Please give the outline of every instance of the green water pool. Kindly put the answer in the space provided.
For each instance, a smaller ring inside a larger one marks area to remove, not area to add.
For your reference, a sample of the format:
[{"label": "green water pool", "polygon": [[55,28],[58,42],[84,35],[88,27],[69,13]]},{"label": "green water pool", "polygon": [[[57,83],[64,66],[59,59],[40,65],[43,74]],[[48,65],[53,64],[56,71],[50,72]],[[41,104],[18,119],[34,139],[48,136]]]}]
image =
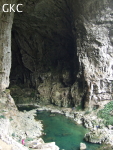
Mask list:
[{"label": "green water pool", "polygon": [[47,134],[42,136],[44,137],[42,137],[45,142],[50,142],[55,141],[56,145],[59,146],[60,150],[64,149],[67,150],[79,150],[80,148],[80,142],[82,142],[86,143],[87,147],[87,150],[96,150],[101,146],[98,144],[94,144],[85,142],[83,139],[86,132],[88,132],[84,127],[79,125],[75,125],[75,122],[72,120],[60,114],[55,114],[55,116],[51,116],[51,113],[47,111],[40,111],[42,112],[37,112],[37,116],[36,118],[40,120],[44,120],[42,122],[44,126],[44,132]]}]

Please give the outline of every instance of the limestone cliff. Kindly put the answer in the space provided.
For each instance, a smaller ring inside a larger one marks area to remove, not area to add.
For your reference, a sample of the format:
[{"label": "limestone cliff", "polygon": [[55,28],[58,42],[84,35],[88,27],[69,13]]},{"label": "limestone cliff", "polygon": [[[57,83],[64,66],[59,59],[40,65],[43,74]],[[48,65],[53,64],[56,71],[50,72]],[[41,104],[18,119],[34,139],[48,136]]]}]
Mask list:
[{"label": "limestone cliff", "polygon": [[[13,13],[5,13],[1,11],[3,10],[0,10],[0,90],[5,90],[9,85],[9,78],[11,66],[11,31],[13,20]],[[2,8],[3,4],[6,3],[7,5],[7,0],[5,0],[0,2],[0,8]],[[10,0],[9,3],[11,2]],[[15,0],[14,1],[15,3]]]},{"label": "limestone cliff", "polygon": [[[15,12],[13,21],[13,15],[12,13],[1,13],[1,18],[6,17],[1,23],[3,31],[1,30],[1,50],[0,49],[1,56],[0,63],[1,67],[0,84],[1,89],[5,89],[9,84],[9,76],[11,64],[11,30],[12,20],[13,22],[12,33],[12,67],[10,77],[11,86],[15,84],[23,88],[32,88],[36,90],[35,97],[36,101],[48,104],[51,103],[56,105],[65,107],[70,106],[72,107],[78,105],[84,108],[88,107],[92,108],[96,105],[101,105],[101,102],[112,100],[113,60],[112,61],[113,53],[113,26],[112,28],[113,20],[113,2],[110,0],[101,0],[103,1],[91,0],[78,1],[70,0],[57,0],[59,1],[52,0],[48,1],[44,0],[37,0],[27,1],[19,1],[24,4],[22,13]],[[6,23],[3,23],[5,19]]]},{"label": "limestone cliff", "polygon": [[107,101],[112,100],[113,94],[113,43],[112,39],[113,35],[113,2],[110,0],[106,0],[98,1],[96,0],[92,1],[88,0],[86,1],[79,1],[74,5],[73,9],[74,23],[76,31],[74,31],[75,37],[76,37],[77,47],[77,55],[79,60],[80,70],[78,75],[79,79],[81,73],[84,77],[88,87],[87,88],[87,93],[85,97],[85,106],[87,107],[88,105],[92,107],[95,104],[99,104],[104,102],[102,101]]}]

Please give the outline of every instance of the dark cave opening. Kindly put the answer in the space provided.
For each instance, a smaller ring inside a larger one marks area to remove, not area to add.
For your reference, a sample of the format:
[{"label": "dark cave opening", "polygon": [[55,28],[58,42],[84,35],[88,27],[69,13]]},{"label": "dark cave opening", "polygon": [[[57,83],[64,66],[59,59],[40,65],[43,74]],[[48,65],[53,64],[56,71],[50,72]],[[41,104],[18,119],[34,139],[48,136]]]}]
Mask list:
[{"label": "dark cave opening", "polygon": [[[51,72],[53,75],[58,73],[59,79],[65,87],[71,85],[75,82],[75,78],[77,73],[79,69],[77,62],[77,56],[75,55],[75,51],[73,39],[69,41],[69,44],[65,51],[65,45],[61,46],[60,51],[56,49],[56,42],[55,44],[55,48],[54,47],[54,42],[55,41],[51,42],[53,49],[55,52],[47,51],[46,47],[48,47],[49,46],[45,45],[45,49],[41,52],[42,54],[36,57],[36,55],[32,56],[26,52],[22,52],[22,48],[20,44],[19,46],[19,42],[21,42],[21,39],[18,43],[18,35],[15,30],[13,31],[12,29],[12,65],[10,77],[10,84],[24,84],[24,85],[29,87],[36,88],[36,83],[35,85],[32,81],[32,76],[34,77],[37,72],[39,74],[37,78],[39,79],[39,81],[43,82],[43,80],[40,75],[41,74],[48,72]],[[69,73],[69,81],[67,81],[65,82],[63,78],[62,73],[64,73],[67,72]],[[39,60],[38,62],[39,56],[41,60]],[[63,43],[58,42],[60,43],[59,45]],[[67,40],[65,43],[67,44]],[[31,60],[32,58],[32,62],[30,62]],[[34,61],[34,65],[33,63]]]},{"label": "dark cave opening", "polygon": [[[49,25],[52,27],[48,27],[48,21],[43,19],[43,15],[41,21],[35,15],[35,19],[31,14],[23,13],[21,14],[15,13],[14,21],[12,29],[12,65],[10,77],[10,84],[23,84],[27,86],[29,86],[33,88],[37,88],[36,80],[40,78],[42,83],[44,79],[41,79],[41,74],[43,73],[50,72],[57,74],[59,79],[65,87],[68,86],[72,85],[75,81],[76,75],[79,69],[78,63],[77,52],[77,51],[75,47],[75,43],[72,31],[72,20],[68,20],[66,15],[65,17],[63,13],[60,19],[63,19],[61,24],[61,20],[56,21],[56,23],[53,22]],[[68,78],[66,82],[64,80],[62,74],[65,74],[65,72],[68,72]],[[48,14],[51,15],[49,19],[51,22],[51,18],[53,19],[52,13]],[[54,12],[59,18],[59,12]],[[27,24],[28,18],[29,16],[29,24]],[[67,22],[67,26],[65,26],[65,21]],[[57,23],[58,27],[56,29],[56,25]],[[36,22],[37,20],[37,24],[36,26]]]},{"label": "dark cave opening", "polygon": [[[12,41],[10,42],[12,42],[11,46],[12,44],[11,50],[12,48],[12,64],[10,76],[10,86],[13,85],[22,85],[28,87],[28,85],[27,80],[31,81],[30,79],[30,75],[31,71],[27,69],[24,65],[22,61],[22,54],[21,54],[19,45],[17,41],[16,40],[16,36],[15,31],[14,33],[12,29]],[[32,86],[29,82],[29,86],[32,87]]]},{"label": "dark cave opening", "polygon": [[[50,103],[61,106],[70,106],[74,107],[76,100],[73,101],[71,94],[71,86],[75,83],[77,79],[77,75],[79,71],[79,63],[77,55],[76,41],[73,34],[72,29],[72,21],[70,18],[70,14],[65,16],[60,9],[52,10],[55,12],[45,12],[51,17],[44,19],[45,11],[42,6],[42,14],[35,14],[37,12],[27,13],[25,12],[21,14],[15,13],[13,25],[12,30],[12,65],[10,77],[10,87],[13,87],[15,85],[20,87],[34,90],[31,95],[36,96],[36,93],[38,93],[37,100],[38,102],[43,99],[47,99],[48,103]],[[54,13],[56,18],[52,21],[53,19],[53,13]],[[64,8],[66,12],[68,9]],[[57,17],[61,19],[56,20]],[[11,92],[11,93],[13,97],[13,92]],[[50,9],[48,5],[48,10]],[[55,94],[58,92],[60,94]],[[14,91],[14,87],[13,89],[12,91]],[[20,103],[19,101],[16,103]],[[56,7],[56,5],[53,6]],[[28,22],[29,19],[29,24]]]}]

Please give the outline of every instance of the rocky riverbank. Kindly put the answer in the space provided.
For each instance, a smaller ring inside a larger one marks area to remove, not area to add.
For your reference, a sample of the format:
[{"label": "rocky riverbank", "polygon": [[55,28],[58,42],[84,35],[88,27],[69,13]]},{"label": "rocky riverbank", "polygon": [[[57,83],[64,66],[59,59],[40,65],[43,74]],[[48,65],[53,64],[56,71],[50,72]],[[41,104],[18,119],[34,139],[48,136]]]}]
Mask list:
[{"label": "rocky riverbank", "polygon": [[[74,119],[75,123],[84,125],[84,126],[90,130],[90,132],[85,135],[85,140],[94,143],[104,143],[113,145],[112,138],[113,140],[113,127],[111,126],[105,127],[104,122],[104,121],[96,116],[96,112],[94,111],[79,111],[75,108],[67,108],[50,105],[43,106],[41,105],[34,105],[35,107],[36,108],[30,111],[19,112],[16,107],[14,102],[8,91],[6,90],[5,92],[1,93],[0,102],[0,136],[1,140],[0,142],[3,142],[8,146],[12,147],[13,150],[26,150],[30,148],[35,149],[33,148],[38,149],[38,148],[46,150],[48,147],[52,150],[57,150],[59,149],[55,144],[54,142],[50,143],[46,143],[41,139],[40,141],[40,137],[43,133],[43,126],[40,120],[35,120],[34,117],[36,115],[36,111],[42,111],[44,110],[51,111],[52,115],[54,115],[54,113],[59,113],[71,118]],[[21,144],[21,139],[25,139],[26,145],[26,147]]]},{"label": "rocky riverbank", "polygon": [[106,127],[104,124],[104,120],[97,117],[96,112],[94,111],[77,111],[76,108],[60,108],[56,106],[51,105],[47,105],[45,106],[38,106],[37,111],[42,111],[44,110],[51,111],[51,113],[59,113],[71,118],[74,119],[75,123],[77,124],[81,124],[85,127],[89,129],[89,134],[88,132],[85,136],[85,140],[89,142],[96,143],[98,143],[103,144],[101,143],[109,144],[113,146],[113,126],[110,125]]},{"label": "rocky riverbank", "polygon": [[[0,150],[29,150],[29,148],[34,149],[38,149],[40,146],[40,150],[45,150],[48,148],[51,150],[59,150],[59,149],[55,144],[55,142],[49,143],[43,143],[45,142],[41,139],[40,141],[40,137],[43,133],[43,126],[40,120],[35,120],[34,117],[36,114],[36,109],[29,111],[19,112],[16,107],[14,101],[10,95],[8,90],[5,91],[0,93]],[[22,139],[26,140],[25,141],[25,145],[22,145]],[[35,145],[34,143],[35,140]]]},{"label": "rocky riverbank", "polygon": [[[32,110],[32,111],[21,113],[23,112],[19,112],[16,116],[12,116],[13,119],[11,121],[7,118],[1,118],[0,121],[0,133],[1,141],[5,143],[3,144],[6,145],[11,148],[13,148],[10,150],[28,150],[29,148],[36,149],[40,148],[40,150],[47,150],[45,149],[50,148],[50,150],[59,150],[59,149],[55,144],[55,142],[48,143],[44,143],[44,142],[40,137],[43,133],[43,127],[40,120],[35,121],[34,116],[34,115],[36,112],[36,110]],[[21,143],[22,139],[25,139],[25,145],[24,147]],[[5,146],[0,150],[6,150],[6,146]],[[9,150],[8,148],[7,150]]]}]

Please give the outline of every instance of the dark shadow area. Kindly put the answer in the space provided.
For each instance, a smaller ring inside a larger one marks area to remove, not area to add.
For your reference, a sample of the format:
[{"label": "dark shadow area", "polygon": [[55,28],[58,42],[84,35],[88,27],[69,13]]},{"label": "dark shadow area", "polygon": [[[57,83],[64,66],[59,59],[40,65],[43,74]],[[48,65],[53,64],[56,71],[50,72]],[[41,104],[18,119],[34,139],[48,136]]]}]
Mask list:
[{"label": "dark shadow area", "polygon": [[[39,99],[46,99],[50,103],[61,106],[74,106],[71,94],[71,87],[77,79],[77,75],[79,70],[79,63],[77,55],[77,50],[75,41],[74,36],[72,30],[72,23],[73,25],[72,15],[66,2],[62,0],[62,3],[57,3],[51,0],[50,2],[46,2],[42,3],[41,2],[37,2],[31,7],[28,2],[25,6],[24,13],[15,13],[13,26],[12,29],[12,65],[10,77],[10,87],[14,87],[16,85],[16,97],[18,97],[18,92],[19,88],[24,88],[35,89],[36,91],[34,93],[36,101],[39,101]],[[26,97],[30,95],[27,91],[21,92],[23,93],[25,92]],[[16,100],[17,103],[24,102],[24,100]],[[61,94],[58,96],[56,93],[56,91]],[[15,88],[13,88],[12,97]],[[58,99],[61,101],[59,105]],[[35,94],[38,93],[38,96]]]}]

